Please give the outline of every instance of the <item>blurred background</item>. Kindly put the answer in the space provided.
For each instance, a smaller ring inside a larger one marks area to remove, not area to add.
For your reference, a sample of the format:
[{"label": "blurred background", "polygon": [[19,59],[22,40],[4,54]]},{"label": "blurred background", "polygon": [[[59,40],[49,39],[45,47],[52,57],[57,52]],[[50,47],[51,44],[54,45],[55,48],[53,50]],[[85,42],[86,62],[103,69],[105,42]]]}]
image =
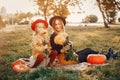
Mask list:
[{"label": "blurred background", "polygon": [[93,23],[91,24],[95,23],[99,25],[102,24],[107,28],[109,27],[109,24],[116,24],[120,22],[120,0],[19,0],[21,1],[15,0],[0,0],[0,25],[3,25],[0,27],[5,27],[5,25],[22,25],[29,24],[33,21],[38,18],[42,18],[46,20],[49,20],[49,18],[55,15],[57,15],[65,17],[67,21],[67,25],[78,26],[83,25],[81,26],[86,26],[85,22],[86,23],[88,24]]}]

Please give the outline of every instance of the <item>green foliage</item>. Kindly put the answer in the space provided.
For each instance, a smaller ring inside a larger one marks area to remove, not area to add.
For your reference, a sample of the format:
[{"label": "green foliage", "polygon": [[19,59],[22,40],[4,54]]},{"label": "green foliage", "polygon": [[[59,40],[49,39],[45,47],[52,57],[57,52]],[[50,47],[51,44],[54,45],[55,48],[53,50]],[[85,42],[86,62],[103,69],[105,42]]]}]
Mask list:
[{"label": "green foliage", "polygon": [[71,48],[66,51],[65,52],[66,57],[64,58],[68,61],[69,60],[75,60],[75,57],[73,48],[72,43],[71,44],[68,37],[67,36],[65,43],[64,41],[64,46],[65,46],[67,45]]},{"label": "green foliage", "polygon": [[98,17],[95,15],[88,15],[90,16],[86,16],[86,19],[85,17],[84,22],[96,23],[98,21]]},{"label": "green foliage", "polygon": [[66,51],[68,52],[65,52],[66,58],[64,58],[68,61],[69,60],[73,60],[74,62],[75,58],[74,53],[72,46],[71,45],[69,50]]}]

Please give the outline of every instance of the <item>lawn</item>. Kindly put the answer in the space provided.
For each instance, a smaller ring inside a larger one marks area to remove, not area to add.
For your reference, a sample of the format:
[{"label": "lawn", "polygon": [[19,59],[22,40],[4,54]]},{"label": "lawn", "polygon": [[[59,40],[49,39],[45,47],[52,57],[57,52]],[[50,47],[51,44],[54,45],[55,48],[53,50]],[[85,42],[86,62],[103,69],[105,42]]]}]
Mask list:
[{"label": "lawn", "polygon": [[[29,73],[16,73],[11,70],[11,63],[16,60],[20,58],[30,57],[31,53],[32,50],[30,45],[33,31],[31,30],[29,25],[27,25],[21,26],[17,25],[14,27],[8,28],[0,31],[0,80],[40,80],[85,80],[83,79],[79,79],[77,78],[78,76],[77,72],[69,71],[63,71],[60,73],[57,72],[61,72],[53,69],[50,70],[40,69],[38,71],[31,74]],[[109,47],[112,47],[114,51],[118,51],[120,54],[120,27],[119,24],[116,28],[116,26],[112,26],[112,27],[107,29],[107,28],[92,26],[94,27],[74,27],[66,26],[66,32],[69,33],[69,37],[70,39],[73,43],[74,49],[77,50],[83,49],[88,47],[100,52],[101,53],[105,53]],[[96,80],[119,80],[120,78],[120,70],[119,72],[120,64],[120,60],[119,56],[116,60],[110,59],[108,62],[111,64],[103,67],[97,67],[95,72],[94,70],[93,74],[98,77],[97,78]],[[51,28],[48,29],[50,33],[51,35]],[[64,76],[63,73],[66,73]],[[74,76],[72,79],[71,76]],[[55,76],[57,77],[53,77],[53,75]],[[61,74],[61,76],[58,75]],[[68,75],[69,77],[69,78],[67,77]],[[49,79],[47,78],[48,76],[49,78]],[[46,72],[48,73],[45,73]],[[80,78],[80,75],[79,76]],[[58,78],[60,79],[57,79]]]}]

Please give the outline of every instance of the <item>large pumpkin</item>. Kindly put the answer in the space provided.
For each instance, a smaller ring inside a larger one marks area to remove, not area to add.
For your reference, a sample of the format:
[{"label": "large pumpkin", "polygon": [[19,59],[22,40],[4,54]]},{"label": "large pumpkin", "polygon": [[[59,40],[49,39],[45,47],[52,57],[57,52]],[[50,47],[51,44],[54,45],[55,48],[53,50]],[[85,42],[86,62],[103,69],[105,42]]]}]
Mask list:
[{"label": "large pumpkin", "polygon": [[74,60],[73,61],[71,60],[66,61],[65,59],[65,55],[66,54],[62,53],[58,55],[58,61],[61,65],[65,65],[76,64],[78,62]]},{"label": "large pumpkin", "polygon": [[106,56],[101,54],[89,54],[87,58],[87,62],[93,64],[104,64],[106,61]]}]

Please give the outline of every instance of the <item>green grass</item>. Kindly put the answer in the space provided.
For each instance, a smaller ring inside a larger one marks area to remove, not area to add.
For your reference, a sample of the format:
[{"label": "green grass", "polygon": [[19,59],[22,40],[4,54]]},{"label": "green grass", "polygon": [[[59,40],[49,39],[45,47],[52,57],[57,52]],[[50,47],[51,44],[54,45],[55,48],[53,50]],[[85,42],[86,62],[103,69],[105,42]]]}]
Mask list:
[{"label": "green grass", "polygon": [[[53,69],[38,69],[40,70],[33,72],[35,73],[16,73],[11,70],[11,63],[16,60],[20,58],[30,57],[32,51],[30,45],[32,37],[32,30],[28,27],[30,26],[16,26],[15,30],[7,32],[0,32],[1,33],[0,36],[1,40],[0,47],[0,80],[32,80],[30,79],[31,77],[35,79],[31,79],[34,80],[78,80],[78,76],[77,72],[67,71],[62,70],[58,71]],[[83,49],[87,47],[89,47],[93,49],[102,52],[100,51],[106,52],[109,47],[112,47],[114,51],[118,51],[120,54],[120,27],[112,27],[108,29],[106,29],[101,27],[97,27],[93,26],[95,27],[66,27],[66,31],[67,33],[68,31],[70,40],[73,41],[74,48],[77,50]],[[119,79],[120,71],[118,71],[120,66],[119,58],[116,60],[112,60],[112,59],[109,61],[110,65],[108,66],[100,67],[96,67],[96,69],[93,74],[97,73],[97,76],[98,80],[117,80]],[[50,32],[51,34],[51,28],[49,28]],[[47,72],[48,73],[43,73],[43,72]],[[82,80],[84,79],[79,79]],[[59,73],[60,72],[62,73]],[[80,78],[80,75],[79,76]],[[38,77],[35,77],[36,76]]]},{"label": "green grass", "polygon": [[74,71],[61,70],[51,69],[45,68],[41,68],[27,75],[26,76],[27,80],[78,80],[78,73]]}]

